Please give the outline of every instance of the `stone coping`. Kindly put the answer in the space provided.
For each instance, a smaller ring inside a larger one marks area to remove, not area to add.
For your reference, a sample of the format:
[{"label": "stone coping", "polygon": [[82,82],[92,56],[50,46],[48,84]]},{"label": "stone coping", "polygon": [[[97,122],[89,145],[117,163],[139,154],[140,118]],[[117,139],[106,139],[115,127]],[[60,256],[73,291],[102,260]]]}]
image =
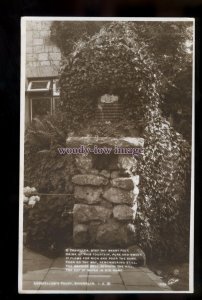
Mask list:
[{"label": "stone coping", "polygon": [[102,145],[106,145],[116,147],[114,146],[121,147],[136,147],[143,148],[144,146],[144,139],[139,137],[122,137],[118,138],[106,137],[68,137],[66,140],[66,145],[69,146],[81,146],[81,145],[85,146]]}]

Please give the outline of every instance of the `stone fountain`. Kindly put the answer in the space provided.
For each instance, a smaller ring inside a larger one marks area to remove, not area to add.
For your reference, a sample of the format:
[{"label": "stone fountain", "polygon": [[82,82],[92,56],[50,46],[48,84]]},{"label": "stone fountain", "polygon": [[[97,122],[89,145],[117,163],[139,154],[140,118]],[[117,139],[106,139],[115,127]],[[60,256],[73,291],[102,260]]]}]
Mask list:
[{"label": "stone fountain", "polygon": [[[139,183],[141,179],[137,173],[138,167],[138,157],[130,154],[123,154],[121,151],[114,154],[114,148],[125,149],[132,148],[141,149],[144,145],[144,139],[131,137],[118,138],[102,137],[69,137],[66,141],[67,147],[75,148],[81,146],[89,148],[88,154],[79,154],[75,155],[75,163],[79,174],[72,176],[72,182],[74,186],[74,193],[75,203],[73,209],[73,239],[76,247],[110,248],[111,247],[127,247],[136,243],[136,231],[134,222],[138,205]],[[94,148],[99,149],[107,148],[113,150],[108,154],[94,153]]]}]

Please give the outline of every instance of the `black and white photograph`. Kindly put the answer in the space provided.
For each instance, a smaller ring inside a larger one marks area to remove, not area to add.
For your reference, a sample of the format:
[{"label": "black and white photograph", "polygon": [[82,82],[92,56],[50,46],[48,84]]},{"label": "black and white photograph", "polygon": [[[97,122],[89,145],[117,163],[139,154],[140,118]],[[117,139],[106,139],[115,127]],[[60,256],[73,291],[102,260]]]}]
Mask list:
[{"label": "black and white photograph", "polygon": [[143,18],[121,17],[21,17],[21,94],[20,119],[19,244],[18,291],[22,294],[39,294],[64,293],[68,294],[122,293],[193,293],[194,231],[194,173],[195,63],[195,18]]}]

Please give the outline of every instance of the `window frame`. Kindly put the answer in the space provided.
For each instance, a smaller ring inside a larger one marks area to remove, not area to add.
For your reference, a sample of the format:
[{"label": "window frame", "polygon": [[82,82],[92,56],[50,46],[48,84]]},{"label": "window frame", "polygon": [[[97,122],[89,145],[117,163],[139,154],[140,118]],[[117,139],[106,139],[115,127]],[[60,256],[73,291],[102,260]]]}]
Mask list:
[{"label": "window frame", "polygon": [[[27,92],[29,104],[29,111],[30,123],[32,123],[34,117],[33,116],[33,101],[41,99],[49,99],[50,103],[50,115],[54,115],[56,111],[56,102],[60,97],[60,90],[56,90],[56,85],[59,80],[59,78],[57,77],[53,77],[49,78],[45,77],[40,77],[36,78],[29,78],[28,80],[28,84],[26,92]],[[32,89],[32,83],[34,82],[46,82],[46,88],[34,89]]]},{"label": "window frame", "polygon": [[[42,80],[30,80],[29,84],[28,85],[27,91],[30,92],[37,92],[50,91],[51,80],[49,79],[46,79]],[[46,88],[40,88],[34,89],[32,88],[32,84],[36,82],[46,82],[47,84],[46,83]]]},{"label": "window frame", "polygon": [[59,79],[58,78],[54,78],[56,79],[53,79],[53,84],[52,82],[53,89],[53,93],[52,91],[53,97],[59,97],[60,95],[60,90],[57,90],[56,85],[58,81],[59,83]]}]

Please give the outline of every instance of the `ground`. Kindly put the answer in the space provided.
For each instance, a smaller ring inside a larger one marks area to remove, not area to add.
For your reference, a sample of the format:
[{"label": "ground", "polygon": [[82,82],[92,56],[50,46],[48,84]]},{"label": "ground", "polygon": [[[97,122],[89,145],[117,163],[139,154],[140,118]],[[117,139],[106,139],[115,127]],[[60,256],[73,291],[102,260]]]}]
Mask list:
[{"label": "ground", "polygon": [[162,281],[161,277],[157,275],[146,266],[142,267],[126,268],[120,272],[114,265],[113,272],[107,272],[97,273],[89,271],[80,273],[66,272],[65,269],[65,257],[60,257],[52,259],[31,251],[25,248],[23,255],[24,260],[23,265],[23,290],[31,290],[35,293],[47,290],[53,290],[68,291],[72,290],[81,291],[94,291],[98,290],[107,291],[121,291],[125,292],[134,291],[148,291],[167,292],[172,291],[166,283]]}]

